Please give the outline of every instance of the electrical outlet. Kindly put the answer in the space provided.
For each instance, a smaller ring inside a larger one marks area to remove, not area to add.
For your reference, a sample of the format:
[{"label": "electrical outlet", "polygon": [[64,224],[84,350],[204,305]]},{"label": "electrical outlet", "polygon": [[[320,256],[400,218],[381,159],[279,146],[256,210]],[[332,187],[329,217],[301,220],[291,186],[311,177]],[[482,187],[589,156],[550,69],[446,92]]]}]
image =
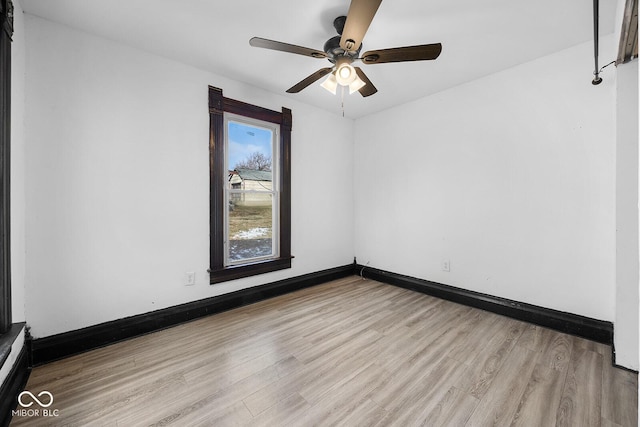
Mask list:
[{"label": "electrical outlet", "polygon": [[448,260],[443,260],[441,263],[441,267],[442,271],[449,272],[450,272],[450,261]]},{"label": "electrical outlet", "polygon": [[186,275],[186,286],[190,286],[195,285],[195,272],[187,272]]}]

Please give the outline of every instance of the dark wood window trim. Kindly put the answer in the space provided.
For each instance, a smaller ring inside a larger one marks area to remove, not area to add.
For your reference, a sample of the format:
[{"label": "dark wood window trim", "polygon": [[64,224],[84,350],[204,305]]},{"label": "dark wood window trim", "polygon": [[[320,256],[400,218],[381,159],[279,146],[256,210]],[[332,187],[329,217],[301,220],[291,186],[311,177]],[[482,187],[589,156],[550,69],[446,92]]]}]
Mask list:
[{"label": "dark wood window trim", "polygon": [[[284,269],[291,268],[291,180],[290,147],[291,143],[292,115],[291,110],[283,107],[282,112],[278,112],[224,97],[222,89],[209,86],[210,142],[209,140],[210,158],[210,282],[212,284]],[[224,116],[225,112],[277,124],[280,126],[279,154],[279,164],[281,179],[279,215],[280,215],[279,238],[279,257],[271,259],[231,266],[224,265],[224,197],[224,190],[228,172],[225,164]]]},{"label": "dark wood window trim", "polygon": [[12,325],[11,302],[10,238],[10,141],[11,131],[10,127],[11,115],[11,46],[13,30],[13,6],[10,0],[0,0],[0,144],[0,286],[0,335],[7,333]]}]

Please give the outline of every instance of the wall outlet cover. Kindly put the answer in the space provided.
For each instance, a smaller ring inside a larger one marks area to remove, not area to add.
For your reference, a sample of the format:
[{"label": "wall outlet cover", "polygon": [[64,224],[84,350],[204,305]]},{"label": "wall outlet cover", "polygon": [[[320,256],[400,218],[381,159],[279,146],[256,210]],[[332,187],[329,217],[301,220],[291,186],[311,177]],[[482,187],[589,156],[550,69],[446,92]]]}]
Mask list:
[{"label": "wall outlet cover", "polygon": [[195,272],[187,272],[186,275],[186,286],[190,286],[195,285]]}]

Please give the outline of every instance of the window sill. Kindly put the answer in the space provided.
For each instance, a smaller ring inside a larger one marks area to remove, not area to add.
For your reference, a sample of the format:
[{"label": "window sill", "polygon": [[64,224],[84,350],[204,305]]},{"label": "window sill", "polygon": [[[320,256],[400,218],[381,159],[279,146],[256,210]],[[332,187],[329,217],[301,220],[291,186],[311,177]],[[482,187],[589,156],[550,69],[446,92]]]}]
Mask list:
[{"label": "window sill", "polygon": [[4,334],[0,336],[0,367],[4,365],[5,361],[7,360],[12,348],[13,344],[23,329],[26,323],[22,322],[20,323],[14,323],[8,331]]},{"label": "window sill", "polygon": [[291,268],[291,260],[295,257],[291,256],[291,257],[272,259],[251,263],[227,267],[217,270],[210,270],[210,284],[214,284],[223,282],[252,276],[285,269]]}]

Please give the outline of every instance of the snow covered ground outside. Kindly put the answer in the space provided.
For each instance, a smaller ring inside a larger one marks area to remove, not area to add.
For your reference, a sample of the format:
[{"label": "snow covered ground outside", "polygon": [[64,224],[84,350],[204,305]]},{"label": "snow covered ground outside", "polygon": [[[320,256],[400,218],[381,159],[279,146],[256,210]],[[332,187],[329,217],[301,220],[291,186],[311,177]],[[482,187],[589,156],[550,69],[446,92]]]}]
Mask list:
[{"label": "snow covered ground outside", "polygon": [[229,257],[229,261],[239,261],[245,259],[253,258],[272,255],[272,238],[263,238],[261,239],[252,239],[230,240]]},{"label": "snow covered ground outside", "polygon": [[243,230],[238,232],[230,238],[236,240],[250,239],[254,239],[267,236],[271,230],[270,228],[262,227],[254,228],[247,230]]}]

